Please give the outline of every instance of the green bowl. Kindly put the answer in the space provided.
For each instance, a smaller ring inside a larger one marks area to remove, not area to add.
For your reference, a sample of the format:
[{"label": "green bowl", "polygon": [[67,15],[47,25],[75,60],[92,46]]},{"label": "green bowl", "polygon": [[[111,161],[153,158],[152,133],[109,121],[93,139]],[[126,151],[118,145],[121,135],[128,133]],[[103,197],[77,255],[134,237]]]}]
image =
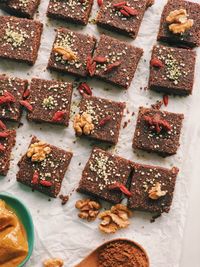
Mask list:
[{"label": "green bowl", "polygon": [[4,200],[6,203],[8,205],[14,210],[21,221],[25,229],[27,234],[28,242],[29,249],[27,257],[25,259],[18,267],[22,267],[30,258],[31,255],[33,251],[34,241],[34,227],[31,215],[29,211],[23,203],[23,202],[14,196],[8,193],[0,192],[0,199]]}]

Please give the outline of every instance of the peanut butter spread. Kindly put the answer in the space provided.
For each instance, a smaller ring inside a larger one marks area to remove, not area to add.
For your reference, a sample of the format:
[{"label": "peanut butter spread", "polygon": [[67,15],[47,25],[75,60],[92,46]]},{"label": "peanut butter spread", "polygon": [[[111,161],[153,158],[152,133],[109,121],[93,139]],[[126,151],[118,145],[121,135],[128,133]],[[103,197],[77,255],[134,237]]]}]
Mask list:
[{"label": "peanut butter spread", "polygon": [[28,245],[26,233],[19,219],[15,213],[8,207],[4,201],[0,200],[0,267],[15,267],[19,265],[26,257],[28,253]]}]

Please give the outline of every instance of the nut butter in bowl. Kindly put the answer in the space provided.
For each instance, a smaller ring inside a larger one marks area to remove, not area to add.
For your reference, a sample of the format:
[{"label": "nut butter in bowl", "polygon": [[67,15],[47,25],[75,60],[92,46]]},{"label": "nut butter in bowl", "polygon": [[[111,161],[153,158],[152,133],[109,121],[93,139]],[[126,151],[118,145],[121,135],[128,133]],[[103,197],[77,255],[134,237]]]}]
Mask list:
[{"label": "nut butter in bowl", "polygon": [[34,236],[33,225],[30,213],[28,211],[21,201],[9,194],[5,193],[0,193],[0,267],[20,267],[24,265],[29,259],[31,255],[33,248]]}]

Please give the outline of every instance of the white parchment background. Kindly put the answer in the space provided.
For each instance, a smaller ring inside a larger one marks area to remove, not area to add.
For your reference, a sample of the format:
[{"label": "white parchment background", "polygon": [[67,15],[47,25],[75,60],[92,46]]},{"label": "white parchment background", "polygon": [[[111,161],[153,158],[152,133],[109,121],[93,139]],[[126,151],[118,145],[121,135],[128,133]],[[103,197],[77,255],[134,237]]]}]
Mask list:
[{"label": "white parchment background", "polygon": [[[102,82],[94,81],[89,81],[95,95],[119,101],[125,101],[130,114],[126,114],[124,121],[132,119],[127,128],[121,130],[120,138],[117,146],[111,150],[117,154],[138,162],[170,167],[174,165],[180,168],[180,173],[178,177],[173,204],[170,212],[157,219],[155,223],[150,223],[150,215],[139,212],[135,212],[129,228],[110,236],[106,236],[98,232],[98,219],[91,224],[78,219],[74,205],[76,200],[83,196],[73,191],[77,186],[84,166],[91,152],[91,146],[95,143],[84,140],[79,140],[73,143],[75,139],[72,124],[66,129],[54,126],[31,123],[27,122],[24,115],[22,119],[23,125],[17,131],[17,143],[13,151],[10,173],[4,178],[0,178],[0,191],[6,191],[12,193],[23,200],[29,208],[32,214],[35,226],[35,234],[36,238],[34,252],[26,267],[42,266],[42,260],[51,257],[60,257],[64,259],[66,267],[72,267],[97,246],[108,239],[119,237],[127,237],[141,243],[146,249],[150,257],[151,267],[179,267],[179,263],[185,222],[187,215],[187,209],[190,187],[193,175],[194,164],[198,165],[198,160],[195,161],[197,136],[197,132],[200,124],[198,115],[200,98],[199,85],[200,70],[199,50],[198,55],[193,95],[188,97],[171,97],[167,109],[169,111],[184,113],[185,117],[181,140],[181,146],[177,155],[164,159],[143,152],[133,153],[131,145],[135,127],[136,115],[132,118],[131,113],[136,112],[141,105],[149,106],[162,98],[162,95],[148,91],[143,90],[139,88],[147,86],[149,71],[149,61],[152,47],[156,42],[156,37],[159,25],[159,21],[162,9],[166,1],[156,0],[156,4],[146,12],[138,37],[135,41],[125,40],[144,49],[144,54],[138,68],[134,79],[128,91],[117,89]],[[62,193],[67,194],[73,192],[68,203],[62,207],[59,198],[48,201],[48,197],[36,192],[32,193],[30,189],[16,182],[17,163],[26,150],[32,135],[36,135],[40,138],[50,143],[72,151],[74,155],[67,173],[63,182]],[[73,78],[48,72],[46,68],[50,52],[55,35],[54,29],[58,26],[64,26],[99,37],[100,30],[93,24],[81,28],[47,19],[45,15],[48,4],[48,0],[42,0],[37,18],[45,24],[37,62],[34,67],[29,67],[23,64],[14,63],[0,60],[0,73],[6,73],[11,75],[29,79],[36,77],[48,79],[62,79],[68,81]],[[80,98],[74,89],[72,111]],[[97,8],[96,3],[93,8],[92,17],[96,14]]]}]

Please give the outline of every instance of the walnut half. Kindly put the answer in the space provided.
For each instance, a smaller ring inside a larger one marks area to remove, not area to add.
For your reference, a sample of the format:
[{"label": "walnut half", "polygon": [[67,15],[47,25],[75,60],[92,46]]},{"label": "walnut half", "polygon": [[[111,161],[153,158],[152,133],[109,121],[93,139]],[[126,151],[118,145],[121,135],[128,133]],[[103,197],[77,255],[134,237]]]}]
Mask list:
[{"label": "walnut half", "polygon": [[31,144],[29,148],[28,149],[27,153],[27,157],[31,158],[32,161],[37,162],[37,161],[40,162],[44,160],[49,153],[50,155],[51,149],[45,142],[41,141],[40,141],[32,144]]},{"label": "walnut half", "polygon": [[86,219],[88,221],[94,221],[99,213],[99,208],[100,210],[101,206],[98,202],[88,199],[84,199],[82,200],[78,200],[75,205],[76,208],[80,210],[79,215],[78,213],[79,218],[84,219]]},{"label": "walnut half", "polygon": [[60,267],[64,266],[64,261],[62,259],[58,258],[54,258],[46,260],[43,262],[43,266],[46,267]]},{"label": "walnut half", "polygon": [[92,123],[92,119],[91,115],[85,112],[81,114],[78,114],[74,117],[74,121],[73,126],[75,131],[78,136],[81,136],[82,134],[89,135],[94,128],[94,124]]},{"label": "walnut half", "polygon": [[156,184],[156,185],[151,188],[148,193],[149,194],[149,198],[154,199],[152,200],[156,200],[160,198],[161,197],[165,196],[167,193],[167,191],[162,191],[161,189],[161,185],[158,181]]},{"label": "walnut half", "polygon": [[58,54],[62,56],[63,60],[70,61],[77,60],[77,56],[75,54],[69,47],[65,48],[60,46],[54,46],[53,51]]},{"label": "walnut half", "polygon": [[192,19],[188,19],[188,15],[186,10],[185,9],[181,9],[179,10],[175,10],[173,11],[167,16],[166,21],[169,25],[169,30],[175,34],[179,34],[183,33],[188,30],[191,29],[194,24],[194,22]]}]

